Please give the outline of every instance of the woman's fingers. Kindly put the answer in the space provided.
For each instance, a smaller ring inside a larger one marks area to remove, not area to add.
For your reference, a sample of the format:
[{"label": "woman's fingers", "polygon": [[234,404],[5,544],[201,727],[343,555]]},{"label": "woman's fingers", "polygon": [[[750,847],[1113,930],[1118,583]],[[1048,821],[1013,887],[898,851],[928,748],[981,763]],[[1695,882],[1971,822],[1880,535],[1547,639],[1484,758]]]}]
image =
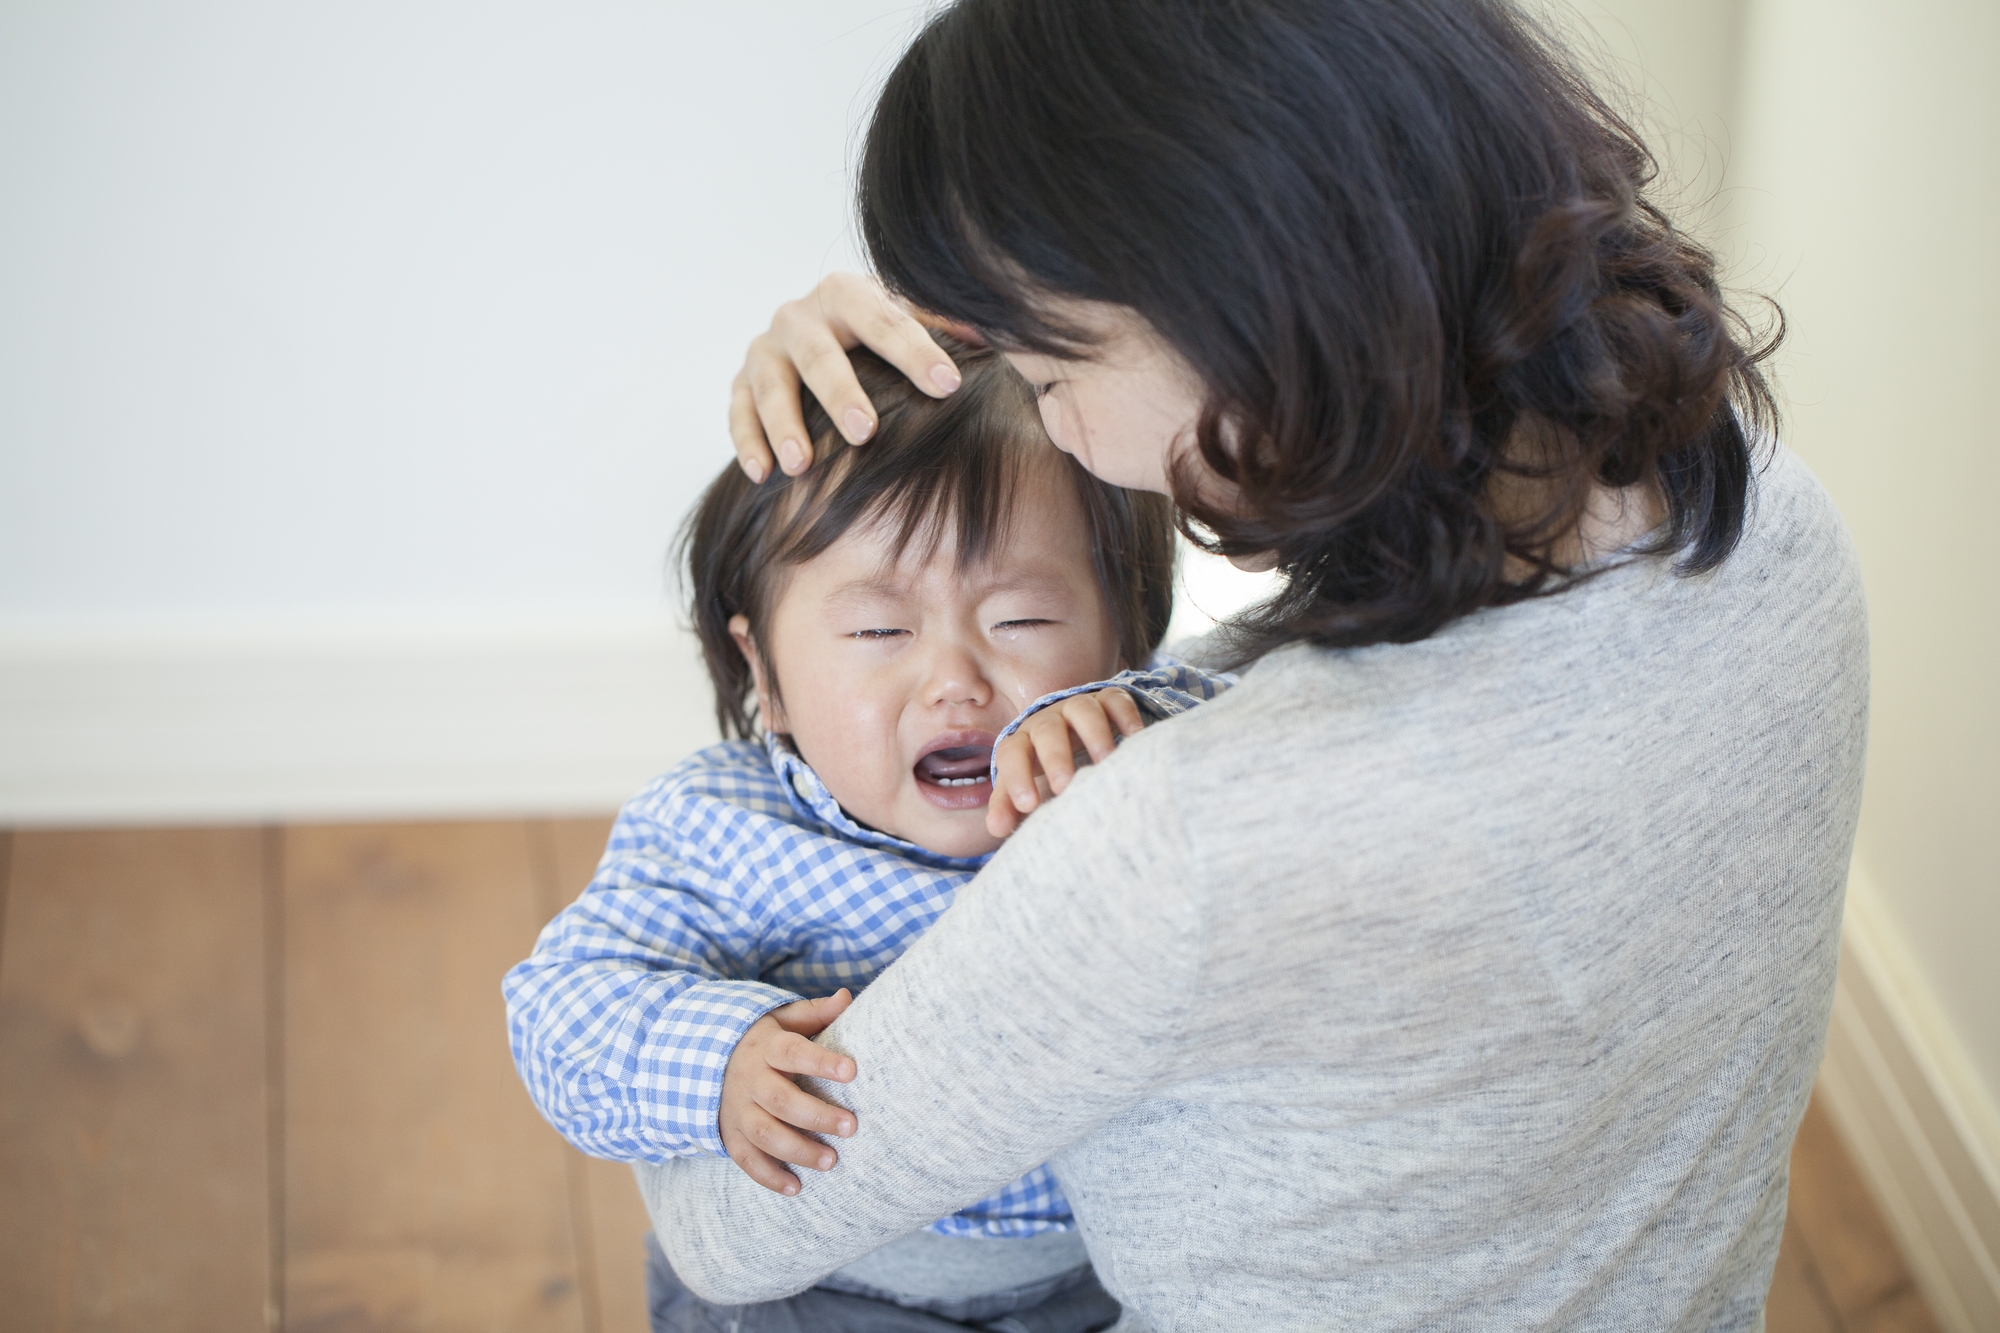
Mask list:
[{"label": "woman's fingers", "polygon": [[873,436],[879,417],[854,372],[847,351],[863,345],[903,372],[923,392],[939,398],[956,390],[962,380],[956,366],[931,338],[926,326],[959,331],[933,315],[920,319],[872,278],[850,272],[827,275],[806,297],[780,305],[768,330],[754,339],[732,388],[729,428],[740,465],[753,481],[761,482],[775,466],[794,476],[813,461],[812,441],[806,433],[799,399],[801,386],[811,390],[844,438],[858,445]]},{"label": "woman's fingers", "polygon": [[747,367],[732,381],[729,414],[729,430],[739,465],[753,483],[760,483],[769,476],[776,462],[775,455],[760,419]]},{"label": "woman's fingers", "polygon": [[[815,289],[821,312],[845,348],[863,345],[901,371],[923,392],[940,398],[956,390],[962,380],[955,365],[930,337],[931,328],[966,336],[971,331],[926,312],[918,312],[892,295],[873,277],[847,272],[829,274]],[[818,392],[817,383],[808,372],[806,382]]]},{"label": "woman's fingers", "polygon": [[[860,386],[847,352],[854,343],[841,336],[845,332],[820,317],[818,310],[803,302],[793,302],[782,308],[773,323],[772,335],[786,350],[789,366],[812,392],[842,435],[851,443],[860,444],[872,436],[877,419],[874,406]],[[766,412],[765,394],[760,390],[758,400],[760,414]],[[770,434],[771,421],[766,416],[766,431]]]},{"label": "woman's fingers", "polygon": [[878,419],[873,405],[861,388],[847,355],[850,348],[864,346],[901,371],[922,391],[937,398],[956,390],[961,379],[954,363],[935,343],[924,326],[873,279],[858,274],[835,273],[822,280],[808,297],[780,306],[769,333],[784,350],[792,367],[826,410],[833,423],[850,442],[860,443],[872,436]]},{"label": "woman's fingers", "polygon": [[[732,434],[741,460],[747,447],[754,453],[761,441],[783,470],[795,475],[811,462],[811,440],[804,425],[798,370],[788,346],[770,330],[753,340],[732,396]],[[735,405],[747,392],[751,417],[744,418]]]}]

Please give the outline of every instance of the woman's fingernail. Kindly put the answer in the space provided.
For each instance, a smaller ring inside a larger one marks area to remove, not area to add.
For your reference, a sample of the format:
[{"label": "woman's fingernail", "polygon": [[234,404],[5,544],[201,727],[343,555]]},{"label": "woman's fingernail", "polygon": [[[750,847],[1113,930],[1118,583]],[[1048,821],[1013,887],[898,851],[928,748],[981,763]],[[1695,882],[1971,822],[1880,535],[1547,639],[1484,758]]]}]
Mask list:
[{"label": "woman's fingernail", "polygon": [[756,459],[744,460],[743,469],[753,484],[760,484],[764,481],[768,471],[766,464],[762,460]]},{"label": "woman's fingernail", "polygon": [[1024,813],[1031,811],[1034,804],[1034,798],[1030,793],[1017,791],[1013,795],[1013,803],[1016,809]]},{"label": "woman's fingernail", "polygon": [[830,1155],[821,1155],[818,1159],[817,1165],[819,1170],[824,1171],[830,1170],[834,1163],[834,1158]]},{"label": "woman's fingernail", "polygon": [[930,378],[939,391],[948,394],[959,388],[962,382],[960,374],[951,365],[937,365],[930,371]]},{"label": "woman's fingernail", "polygon": [[787,1183],[783,1188],[783,1193],[788,1196],[797,1194],[798,1188],[797,1183]]},{"label": "woman's fingernail", "polygon": [[848,436],[855,443],[863,442],[871,436],[875,428],[874,424],[865,413],[858,409],[850,408],[843,417]]},{"label": "woman's fingernail", "polygon": [[802,448],[796,440],[788,438],[778,442],[777,451],[781,465],[787,473],[796,474],[804,466],[804,458]]}]

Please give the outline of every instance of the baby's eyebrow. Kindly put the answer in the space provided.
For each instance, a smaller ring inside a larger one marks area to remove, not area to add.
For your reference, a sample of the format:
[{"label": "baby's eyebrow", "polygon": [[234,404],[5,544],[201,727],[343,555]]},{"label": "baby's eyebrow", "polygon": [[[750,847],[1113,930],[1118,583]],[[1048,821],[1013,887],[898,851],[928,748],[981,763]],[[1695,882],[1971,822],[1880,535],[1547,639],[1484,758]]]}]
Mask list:
[{"label": "baby's eyebrow", "polygon": [[851,603],[865,601],[902,600],[908,595],[907,582],[891,575],[878,575],[851,580],[837,586],[825,595],[828,602]]},{"label": "baby's eyebrow", "polygon": [[[861,603],[906,602],[913,596],[909,580],[893,573],[882,573],[850,580],[836,586],[824,595],[824,603],[831,605],[853,606]],[[1060,574],[1050,570],[1030,568],[992,571],[986,577],[970,576],[966,580],[982,597],[1002,592],[1022,592],[1067,595],[1071,586]]]},{"label": "baby's eyebrow", "polygon": [[1000,571],[977,584],[980,591],[987,594],[1006,591],[1066,593],[1070,590],[1070,583],[1058,573],[1040,569]]}]

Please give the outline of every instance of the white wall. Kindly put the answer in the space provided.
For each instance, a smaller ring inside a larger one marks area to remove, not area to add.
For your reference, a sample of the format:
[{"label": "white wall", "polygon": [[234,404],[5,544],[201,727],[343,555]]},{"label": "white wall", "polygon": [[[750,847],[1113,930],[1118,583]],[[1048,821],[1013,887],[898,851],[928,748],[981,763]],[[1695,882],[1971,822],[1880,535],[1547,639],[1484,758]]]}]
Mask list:
[{"label": "white wall", "polygon": [[656,613],[663,555],[674,522],[727,455],[723,392],[743,345],[779,300],[858,260],[849,239],[846,150],[874,83],[906,38],[913,7],[895,0],[761,0],[760,4],[654,3],[34,3],[0,6],[0,483],[0,629],[226,624]]},{"label": "white wall", "polygon": [[[878,84],[928,6],[908,0],[764,0],[740,4],[409,0],[393,4],[13,2],[0,7],[0,821],[237,820],[608,808],[713,732],[706,682],[676,621],[664,567],[675,524],[727,458],[726,387],[753,332],[827,270],[862,266],[850,233],[848,162]],[[1235,580],[1204,565],[1199,602],[1222,612],[1244,595]]]},{"label": "white wall", "polygon": [[2000,7],[1987,0],[1916,0],[1890,9],[1853,0],[1752,0],[1744,67],[1741,144],[1731,175],[1744,207],[1747,275],[1775,291],[1792,325],[1779,370],[1788,404],[1788,439],[1831,490],[1857,543],[1868,591],[1874,664],[1869,769],[1858,851],[1885,909],[1979,1079],[1989,1102],[2000,1101],[2000,778],[2000,600],[1992,570],[2000,444],[1992,399],[2000,357],[2000,221]]},{"label": "white wall", "polygon": [[858,258],[849,236],[848,146],[921,8],[892,0],[761,0],[758,4],[654,3],[34,3],[12,0],[0,18],[0,820],[226,819],[606,807],[711,732],[705,686],[673,621],[663,570],[674,525],[729,454],[723,422],[727,380],[772,306]]},{"label": "white wall", "polygon": [[1614,107],[1637,125],[1658,157],[1662,171],[1652,193],[1686,225],[1718,240],[1727,222],[1725,172],[1732,148],[1745,0],[1533,0],[1595,73]]}]

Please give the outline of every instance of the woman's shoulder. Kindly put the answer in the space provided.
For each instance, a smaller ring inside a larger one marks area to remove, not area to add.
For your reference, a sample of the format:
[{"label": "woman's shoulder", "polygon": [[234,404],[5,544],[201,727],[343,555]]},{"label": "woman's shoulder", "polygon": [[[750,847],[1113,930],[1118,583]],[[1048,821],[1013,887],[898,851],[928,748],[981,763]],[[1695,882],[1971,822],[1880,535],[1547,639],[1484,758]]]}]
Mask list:
[{"label": "woman's shoulder", "polygon": [[1837,510],[1808,468],[1791,452],[1776,447],[1762,463],[1742,539],[1720,566],[1692,576],[1676,570],[1670,557],[1636,557],[1558,594],[1468,615],[1424,641],[1346,649],[1293,644],[1272,652],[1245,671],[1236,689],[1143,737],[1159,750],[1151,784],[1195,793],[1202,804],[1268,799],[1273,791],[1347,787],[1366,802],[1388,791],[1378,778],[1427,756],[1449,782],[1486,762],[1517,770],[1531,755],[1568,763],[1584,733],[1608,729],[1661,742],[1725,713],[1756,713],[1813,690],[1845,712],[1865,708],[1867,643],[1858,564]]},{"label": "woman's shoulder", "polygon": [[1806,576],[1819,575],[1822,581],[1859,581],[1858,563],[1845,524],[1829,494],[1802,458],[1781,444],[1774,444],[1758,473],[1751,494],[1751,514],[1738,552],[1750,552],[1754,564],[1761,558],[1809,559],[1815,562],[1796,571]]},{"label": "woman's shoulder", "polygon": [[1781,449],[1767,458],[1743,541],[1717,569],[1686,576],[1661,557],[1633,560],[1557,595],[1474,614],[1421,642],[1338,649],[1295,643],[1250,666],[1235,688],[1124,743],[1114,758],[1055,802],[1075,818],[1039,816],[1038,842],[1058,833],[1076,849],[1114,843],[1150,867],[1143,893],[1152,902],[1235,893],[1247,873],[1284,878],[1277,856],[1325,868],[1307,892],[1372,864],[1411,857],[1463,833],[1466,857],[1485,855],[1472,829],[1564,827],[1596,808],[1652,808],[1662,793],[1720,790],[1722,774],[1746,790],[1782,780],[1780,758],[1817,753],[1846,781],[1867,700],[1866,626],[1852,550],[1834,506],[1801,461]]}]

